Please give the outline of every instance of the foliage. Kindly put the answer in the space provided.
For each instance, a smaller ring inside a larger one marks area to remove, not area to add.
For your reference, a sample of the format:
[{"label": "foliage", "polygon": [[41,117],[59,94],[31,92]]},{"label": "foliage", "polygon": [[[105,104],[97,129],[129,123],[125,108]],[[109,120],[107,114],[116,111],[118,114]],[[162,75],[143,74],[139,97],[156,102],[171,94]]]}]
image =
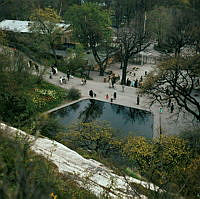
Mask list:
[{"label": "foliage", "polygon": [[102,155],[106,157],[107,157],[117,150],[120,146],[120,141],[114,138],[113,135],[113,131],[105,122],[101,122],[93,121],[95,122],[83,123],[78,123],[73,125],[68,128],[67,133],[62,133],[57,135],[56,140],[57,140],[65,144],[66,145],[76,149],[78,148],[82,148],[82,149],[91,151]]},{"label": "foliage", "polygon": [[159,47],[161,47],[161,45],[164,41],[166,39],[166,35],[169,28],[171,24],[172,18],[172,16],[168,13],[170,13],[170,9],[162,6],[154,9],[148,13],[148,15],[147,28],[151,30],[149,31],[152,31],[154,35],[154,37],[157,41],[158,48]]},{"label": "foliage", "polygon": [[28,130],[29,130],[31,134],[37,135],[39,132],[42,135],[47,137],[51,139],[54,139],[57,134],[62,132],[62,133],[66,131],[64,127],[55,119],[54,119],[47,114],[40,114],[42,115],[37,115],[37,117],[32,121],[31,125],[30,125]]},{"label": "foliage", "polygon": [[67,49],[67,58],[65,58],[59,62],[58,70],[63,72],[66,73],[68,71],[70,71],[70,73],[76,76],[81,76],[88,68],[87,64],[87,60],[84,59],[84,50],[82,45],[80,44],[76,44],[75,47],[75,49]]},{"label": "foliage", "polygon": [[180,135],[180,137],[184,139],[185,140],[186,140],[188,146],[192,152],[192,153],[194,156],[199,155],[200,155],[200,129],[194,129],[196,130],[186,131],[182,132]]},{"label": "foliage", "polygon": [[143,175],[152,182],[158,185],[163,189],[175,194],[180,194],[189,198],[193,198],[197,197],[198,193],[198,189],[199,184],[197,171],[199,168],[199,155],[194,157],[190,155],[194,153],[188,147],[188,143],[184,140],[178,137],[174,136],[162,136],[151,141],[150,141],[142,137],[137,137],[131,138],[129,137],[122,147],[123,154],[132,162],[133,166],[136,166]]},{"label": "foliage", "polygon": [[[84,4],[80,6],[76,5],[72,6],[70,9],[66,14],[66,20],[67,20],[71,23],[72,23],[73,28],[73,32],[74,38],[86,47],[88,47],[91,49],[94,56],[95,60],[98,64],[100,69],[100,75],[103,75],[106,67],[107,62],[110,56],[110,50],[108,53],[108,49],[110,49],[110,45],[111,39],[112,29],[110,28],[111,24],[109,13],[101,8],[101,7],[94,3],[84,3]],[[107,52],[101,49],[106,45],[107,47]],[[107,54],[103,57],[102,59],[102,54]],[[81,21],[82,23],[79,22]]]},{"label": "foliage", "polygon": [[57,199],[64,198],[77,198],[84,199],[85,197],[89,199],[96,198],[95,196],[85,190],[78,187],[78,186],[69,175],[64,176],[58,173],[56,166],[42,157],[37,155],[30,151],[31,142],[30,144],[26,138],[21,138],[17,137],[13,140],[3,136],[6,132],[0,132],[0,163],[0,195],[1,199],[19,199],[17,198],[26,199],[26,198],[33,199],[39,198],[44,199],[49,199],[51,195],[57,196]]},{"label": "foliage", "polygon": [[134,162],[135,160],[136,165],[139,166],[139,167],[141,171],[145,171],[147,169],[145,168],[151,167],[151,161],[153,157],[154,153],[154,149],[151,143],[150,143],[143,137],[128,137],[126,142],[123,147],[123,154],[129,158],[130,160]]},{"label": "foliage", "polygon": [[57,14],[55,10],[50,8],[46,8],[44,9],[35,9],[30,17],[30,18],[33,22],[31,23],[30,28],[33,33],[35,33],[35,40],[38,41],[38,39],[40,43],[44,45],[47,45],[48,51],[51,49],[55,59],[55,63],[57,66],[57,58],[55,50],[55,45],[59,43],[60,41],[61,36],[63,33],[63,29],[57,24],[61,22],[61,17]]},{"label": "foliage", "polygon": [[59,104],[66,99],[66,92],[62,89],[44,82],[41,82],[41,84],[36,83],[37,78],[30,75],[28,76],[22,73],[16,72],[11,73],[3,72],[0,74],[2,82],[0,86],[0,111],[1,119],[5,122],[7,122],[15,126],[24,126],[30,119],[30,118],[35,116],[38,112],[42,112],[50,109],[54,107]]},{"label": "foliage", "polygon": [[75,88],[70,88],[68,91],[67,96],[69,100],[78,100],[81,96],[80,90]]},{"label": "foliage", "polygon": [[126,78],[128,63],[129,59],[137,54],[142,51],[146,49],[150,44],[151,35],[146,31],[144,31],[143,26],[139,25],[135,22],[136,23],[132,23],[128,26],[125,26],[119,29],[117,33],[117,46],[119,47],[120,51],[120,58],[123,65],[122,68],[122,75],[121,84],[126,84]]},{"label": "foliage", "polygon": [[0,32],[0,44],[4,44],[5,46],[6,42],[6,36],[5,31],[4,33],[1,29]]}]

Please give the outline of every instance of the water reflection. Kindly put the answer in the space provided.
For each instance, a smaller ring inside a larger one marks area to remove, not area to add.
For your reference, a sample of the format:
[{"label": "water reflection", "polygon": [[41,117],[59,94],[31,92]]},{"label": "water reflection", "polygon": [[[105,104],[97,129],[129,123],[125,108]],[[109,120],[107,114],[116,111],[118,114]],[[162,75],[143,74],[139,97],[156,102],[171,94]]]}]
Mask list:
[{"label": "water reflection", "polygon": [[92,99],[88,100],[83,100],[63,108],[51,113],[51,116],[57,119],[63,125],[67,127],[70,124],[77,121],[88,122],[95,120],[104,120],[110,122],[111,127],[117,130],[119,136],[126,136],[130,135],[143,136],[151,138],[153,134],[153,116],[150,112],[123,106],[100,101]]},{"label": "water reflection", "polygon": [[80,120],[84,122],[90,122],[94,120],[97,120],[102,115],[103,111],[104,104],[101,102],[96,100],[90,99],[90,103],[88,103],[88,104],[80,114],[78,118]]}]

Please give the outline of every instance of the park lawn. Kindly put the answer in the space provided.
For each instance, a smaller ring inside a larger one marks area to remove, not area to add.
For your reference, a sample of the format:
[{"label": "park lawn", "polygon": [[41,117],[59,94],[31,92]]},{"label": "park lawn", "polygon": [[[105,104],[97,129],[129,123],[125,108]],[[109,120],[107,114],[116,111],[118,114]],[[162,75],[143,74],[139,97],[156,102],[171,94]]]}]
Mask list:
[{"label": "park lawn", "polygon": [[37,117],[38,114],[44,112],[57,106],[67,101],[67,95],[68,91],[59,87],[53,85],[44,81],[40,81],[39,84],[37,77],[29,74],[17,73],[10,73],[6,72],[1,74],[0,73],[0,77],[2,81],[0,85],[0,119],[4,122],[15,127],[22,127],[28,123],[33,118]]},{"label": "park lawn", "polygon": [[65,102],[69,101],[67,98],[67,92],[66,90],[56,86],[44,81],[43,81],[39,84],[35,84],[34,87],[31,87],[26,90],[27,94],[30,98],[35,107],[35,111],[39,113],[44,112],[53,108]]}]

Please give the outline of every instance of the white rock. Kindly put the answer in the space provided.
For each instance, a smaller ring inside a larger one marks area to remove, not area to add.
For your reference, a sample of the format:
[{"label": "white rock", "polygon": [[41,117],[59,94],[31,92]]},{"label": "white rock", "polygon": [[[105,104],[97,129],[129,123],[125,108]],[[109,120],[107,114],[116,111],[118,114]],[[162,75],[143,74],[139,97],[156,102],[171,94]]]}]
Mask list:
[{"label": "white rock", "polygon": [[7,129],[9,136],[15,136],[17,133],[20,136],[26,136],[29,140],[33,142],[31,149],[38,154],[42,155],[55,164],[58,168],[59,172],[64,173],[62,174],[68,173],[73,174],[77,176],[77,182],[84,188],[90,191],[96,195],[101,196],[105,192],[106,188],[110,188],[109,196],[112,198],[137,198],[146,199],[147,197],[143,195],[133,197],[131,193],[135,193],[129,185],[130,181],[135,183],[140,184],[146,188],[156,191],[160,191],[159,188],[151,183],[144,182],[127,176],[125,177],[114,174],[112,170],[106,167],[102,164],[94,160],[90,159],[86,159],[74,151],[59,143],[51,140],[47,138],[39,138],[35,139],[34,136],[29,135],[22,131],[12,127],[10,127],[0,122],[0,129]]}]

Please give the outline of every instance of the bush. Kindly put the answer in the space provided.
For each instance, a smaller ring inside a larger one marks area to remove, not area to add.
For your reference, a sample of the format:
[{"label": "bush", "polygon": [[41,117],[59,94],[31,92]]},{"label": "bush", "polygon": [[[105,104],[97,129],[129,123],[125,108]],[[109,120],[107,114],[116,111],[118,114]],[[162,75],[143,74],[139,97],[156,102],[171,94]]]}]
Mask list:
[{"label": "bush", "polygon": [[200,155],[200,129],[196,129],[189,131],[185,131],[180,134],[180,137],[187,141],[188,142],[186,142],[188,146],[192,151],[194,155]]},{"label": "bush", "polygon": [[[70,175],[62,175],[58,173],[58,169],[54,164],[47,160],[43,157],[36,154],[30,151],[31,144],[27,142],[26,138],[9,139],[6,137],[7,131],[0,131],[0,195],[0,199],[48,199],[53,198],[62,199],[66,198],[71,199],[85,199],[83,198],[92,199],[96,199],[97,197],[85,190],[79,187],[75,182]],[[56,197],[51,197],[54,195]]]},{"label": "bush", "polygon": [[75,88],[71,88],[70,90],[69,88],[68,95],[67,96],[69,100],[78,100],[81,96],[80,90],[79,90]]}]

